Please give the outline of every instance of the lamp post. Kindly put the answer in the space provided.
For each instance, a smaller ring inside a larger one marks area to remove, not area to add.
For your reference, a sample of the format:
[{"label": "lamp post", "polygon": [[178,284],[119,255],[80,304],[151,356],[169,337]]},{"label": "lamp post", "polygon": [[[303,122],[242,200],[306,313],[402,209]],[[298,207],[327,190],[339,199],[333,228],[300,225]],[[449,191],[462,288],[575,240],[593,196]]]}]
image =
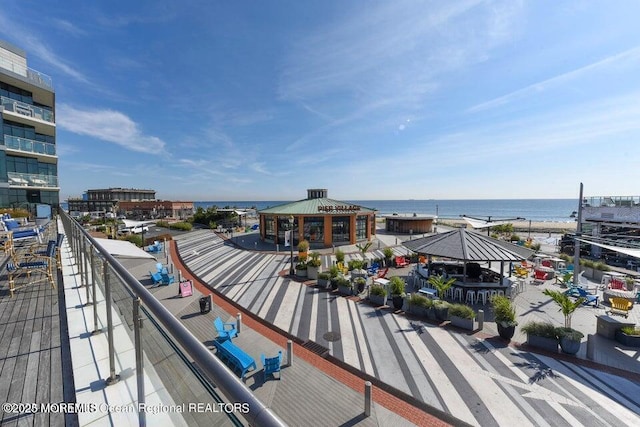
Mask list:
[{"label": "lamp post", "polygon": [[289,219],[289,225],[290,225],[289,229],[290,237],[289,236],[290,252],[291,257],[290,260],[290,274],[292,277],[295,273],[295,271],[293,261],[293,234],[294,220],[294,216],[290,214]]}]

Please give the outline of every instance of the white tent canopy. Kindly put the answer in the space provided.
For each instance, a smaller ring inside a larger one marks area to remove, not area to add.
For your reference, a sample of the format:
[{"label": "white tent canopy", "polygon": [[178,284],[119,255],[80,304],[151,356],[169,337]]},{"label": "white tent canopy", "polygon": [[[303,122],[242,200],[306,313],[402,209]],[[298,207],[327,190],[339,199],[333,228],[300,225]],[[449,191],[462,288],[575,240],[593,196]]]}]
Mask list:
[{"label": "white tent canopy", "polygon": [[631,248],[615,246],[592,241],[585,239],[577,238],[576,240],[601,247],[610,250],[618,252],[636,258],[640,258],[640,248]]},{"label": "white tent canopy", "polygon": [[128,258],[155,259],[155,257],[134,245],[134,244],[127,241],[101,238],[95,238],[96,243],[104,249],[110,254],[115,257]]},{"label": "white tent canopy", "polygon": [[506,220],[490,221],[467,217],[463,215],[463,219],[468,223],[474,228],[486,228],[509,223],[513,221]]}]

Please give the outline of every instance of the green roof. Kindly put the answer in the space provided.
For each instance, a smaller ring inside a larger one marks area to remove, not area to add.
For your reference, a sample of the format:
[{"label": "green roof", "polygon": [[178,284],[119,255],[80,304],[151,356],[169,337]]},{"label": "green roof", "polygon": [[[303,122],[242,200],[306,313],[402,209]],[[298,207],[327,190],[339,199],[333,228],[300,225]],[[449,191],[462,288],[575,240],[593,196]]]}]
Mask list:
[{"label": "green roof", "polygon": [[268,208],[259,211],[259,214],[288,215],[341,215],[357,213],[375,213],[376,210],[349,203],[326,198],[315,198],[311,199],[305,199]]}]

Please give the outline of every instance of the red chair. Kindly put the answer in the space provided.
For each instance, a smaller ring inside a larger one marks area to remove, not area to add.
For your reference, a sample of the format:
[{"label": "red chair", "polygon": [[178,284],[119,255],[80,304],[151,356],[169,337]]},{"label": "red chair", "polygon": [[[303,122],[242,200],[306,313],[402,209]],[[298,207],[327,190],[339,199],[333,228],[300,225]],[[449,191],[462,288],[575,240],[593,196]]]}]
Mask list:
[{"label": "red chair", "polygon": [[548,273],[540,270],[534,270],[534,283],[540,284],[548,279]]},{"label": "red chair", "polygon": [[542,260],[541,264],[543,265],[541,266],[552,268],[553,266],[551,261],[549,260]]},{"label": "red chair", "polygon": [[385,278],[387,273],[388,273],[389,268],[388,267],[386,268],[378,271],[378,272],[375,278],[377,279],[381,278]]},{"label": "red chair", "polygon": [[626,286],[624,282],[620,279],[612,278],[609,283],[609,289],[620,290],[626,290]]},{"label": "red chair", "polygon": [[404,256],[396,256],[395,259],[395,266],[398,268],[407,266],[409,263]]}]

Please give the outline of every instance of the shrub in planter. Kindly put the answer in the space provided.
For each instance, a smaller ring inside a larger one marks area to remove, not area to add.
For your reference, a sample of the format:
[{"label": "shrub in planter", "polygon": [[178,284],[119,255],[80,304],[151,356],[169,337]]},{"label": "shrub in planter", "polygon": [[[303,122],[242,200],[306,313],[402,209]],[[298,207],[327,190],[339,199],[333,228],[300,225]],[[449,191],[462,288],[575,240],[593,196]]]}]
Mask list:
[{"label": "shrub in planter", "polygon": [[425,296],[416,293],[411,295],[408,301],[409,308],[409,312],[417,316],[423,317],[427,317],[427,310],[433,306],[433,301]]},{"label": "shrub in planter", "polygon": [[375,284],[370,287],[369,295],[369,299],[372,304],[379,306],[386,305],[387,293],[385,289],[382,285]]},{"label": "shrub in planter", "polygon": [[442,299],[446,291],[454,284],[456,280],[455,278],[446,279],[441,274],[437,276],[433,276],[429,277],[428,282],[430,285],[438,291],[438,297]]},{"label": "shrub in planter", "polygon": [[320,255],[318,252],[312,252],[309,256],[310,259],[307,262],[307,274],[310,279],[317,279],[321,264]]},{"label": "shrub in planter", "polygon": [[449,310],[450,304],[447,302],[443,300],[435,300],[433,305],[436,319],[442,321],[449,320]]},{"label": "shrub in planter", "polygon": [[354,270],[358,270],[362,269],[363,261],[353,259],[355,260],[351,260],[347,263],[349,271]]},{"label": "shrub in planter", "polygon": [[562,351],[568,354],[575,354],[579,351],[581,344],[581,340],[585,335],[579,331],[569,328],[561,327],[557,327],[556,330],[556,336],[558,337]]},{"label": "shrub in planter", "polygon": [[515,328],[518,324],[515,319],[516,313],[511,300],[507,297],[498,295],[491,299],[491,303],[494,314],[494,319],[497,325],[499,335],[504,339],[509,340],[512,338],[515,332]]},{"label": "shrub in planter", "polygon": [[307,264],[304,262],[300,262],[298,263],[297,263],[295,268],[296,272],[296,275],[300,277],[307,277]]},{"label": "shrub in planter", "polygon": [[348,279],[344,277],[338,277],[337,282],[338,286],[338,290],[341,294],[346,295],[352,295],[352,284],[349,279]]},{"label": "shrub in planter", "polygon": [[406,285],[405,281],[399,276],[392,276],[389,283],[390,294],[391,294],[395,310],[401,310],[404,304],[405,291]]},{"label": "shrub in planter", "polygon": [[383,250],[384,257],[385,261],[385,266],[387,267],[391,267],[392,265],[392,258],[394,253],[392,249],[389,247],[385,247]]},{"label": "shrub in planter", "polygon": [[474,330],[474,321],[476,314],[472,307],[464,304],[452,304],[449,308],[448,314],[452,324],[458,327],[470,330]]},{"label": "shrub in planter", "polygon": [[338,263],[343,263],[345,258],[345,256],[344,252],[339,249],[338,248],[335,252],[336,259]]},{"label": "shrub in planter", "polygon": [[556,333],[556,329],[554,325],[548,322],[540,322],[530,321],[521,328],[522,331],[527,334],[527,344],[536,347],[542,348],[552,352],[558,352],[558,339]]},{"label": "shrub in planter", "polygon": [[331,278],[330,274],[326,272],[320,272],[322,273],[318,273],[317,282],[318,287],[324,289],[327,287]]},{"label": "shrub in planter", "polygon": [[626,326],[616,331],[615,337],[617,341],[623,345],[630,347],[640,347],[640,328],[632,326]]}]

